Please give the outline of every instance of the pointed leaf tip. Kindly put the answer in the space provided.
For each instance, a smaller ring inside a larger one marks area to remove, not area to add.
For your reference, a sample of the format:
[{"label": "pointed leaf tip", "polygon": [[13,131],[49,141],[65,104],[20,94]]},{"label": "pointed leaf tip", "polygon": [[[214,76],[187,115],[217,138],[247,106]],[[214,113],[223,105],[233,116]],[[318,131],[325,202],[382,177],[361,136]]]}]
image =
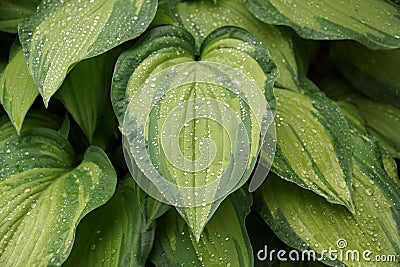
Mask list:
[{"label": "pointed leaf tip", "polygon": [[18,30],[21,44],[27,56],[28,68],[43,98],[44,104],[47,108],[49,100],[58,89],[73,66],[82,60],[96,56],[110,50],[126,41],[133,39],[145,31],[150,24],[156,12],[158,1],[154,0],[141,1],[133,0],[106,0],[88,1],[72,0],[68,1],[51,0],[42,2],[37,10],[31,17],[20,24]]}]

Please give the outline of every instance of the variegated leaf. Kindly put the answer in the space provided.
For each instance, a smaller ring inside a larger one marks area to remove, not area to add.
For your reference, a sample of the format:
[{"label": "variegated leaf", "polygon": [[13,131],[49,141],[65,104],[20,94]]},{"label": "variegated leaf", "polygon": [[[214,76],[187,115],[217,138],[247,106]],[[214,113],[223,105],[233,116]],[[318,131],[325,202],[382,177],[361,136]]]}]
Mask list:
[{"label": "variegated leaf", "polygon": [[[203,43],[199,62],[195,62],[195,44],[190,34],[182,28],[167,26],[153,29],[139,40],[132,49],[125,52],[120,56],[113,76],[112,101],[123,132],[126,138],[125,148],[133,161],[132,165],[140,168],[144,173],[138,181],[147,193],[170,204],[176,205],[178,210],[198,238],[204,227],[224,198],[242,185],[250,176],[258,155],[261,143],[264,115],[253,111],[263,109],[271,121],[272,113],[267,103],[274,104],[272,86],[276,77],[276,70],[265,47],[258,43],[254,37],[242,29],[231,27],[222,28],[210,34]],[[148,146],[143,152],[150,155],[151,163],[141,161],[147,157],[138,156],[138,148],[135,143],[136,134],[145,128],[145,142]],[[248,155],[237,150],[238,138],[248,138]],[[154,185],[154,180],[161,179],[174,189],[163,190]],[[198,109],[189,105],[195,101],[205,104],[199,109],[203,117],[195,119]],[[142,114],[148,114],[150,120],[144,125],[139,125]],[[147,110],[158,97],[161,93],[163,99],[153,109]],[[198,168],[196,157],[206,161],[206,168]],[[231,177],[235,177],[229,182],[218,182],[221,177]],[[201,187],[204,191],[196,192],[184,189]],[[244,79],[248,82],[244,86],[235,86]],[[179,137],[173,133],[178,127],[183,127],[179,133]],[[234,114],[239,117],[228,119],[225,114]],[[177,162],[171,159],[179,154],[183,155]],[[245,157],[233,162],[231,157]],[[196,77],[201,80],[195,82],[191,77]],[[222,87],[221,80],[227,81]],[[187,164],[182,170],[181,163]],[[184,109],[177,113],[176,108]],[[206,140],[215,140],[212,144]],[[223,124],[216,123],[219,119]],[[222,108],[218,103],[224,103]],[[214,116],[207,120],[210,114]],[[183,158],[190,159],[191,163]]]},{"label": "variegated leaf", "polygon": [[26,55],[29,71],[43,98],[46,107],[52,95],[58,90],[67,74],[79,61],[99,55],[119,45],[140,35],[151,23],[157,8],[157,0],[140,1],[134,0],[93,0],[89,1],[73,0],[49,0],[42,2],[37,11],[29,20],[20,24],[19,31],[20,40]]},{"label": "variegated leaf", "polygon": [[105,153],[97,147],[89,147],[80,163],[77,162],[77,157],[68,141],[56,131],[48,128],[33,128],[45,124],[41,121],[37,123],[28,119],[19,137],[11,124],[4,116],[0,125],[0,222],[0,266],[37,266],[60,265],[65,261],[71,251],[75,230],[81,218],[94,209],[105,203],[113,194],[116,182],[116,174]]}]

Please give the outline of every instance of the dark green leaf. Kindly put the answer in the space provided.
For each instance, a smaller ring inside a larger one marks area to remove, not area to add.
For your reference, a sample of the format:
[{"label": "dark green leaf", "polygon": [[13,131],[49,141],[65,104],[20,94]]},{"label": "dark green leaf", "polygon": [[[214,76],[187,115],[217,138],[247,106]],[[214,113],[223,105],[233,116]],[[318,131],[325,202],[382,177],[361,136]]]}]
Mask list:
[{"label": "dark green leaf", "polygon": [[[144,191],[135,183],[134,184],[136,197],[139,204],[140,209],[146,223],[146,227],[150,227],[156,219],[160,217],[168,211],[171,207],[171,206],[159,201],[155,199],[149,195]],[[143,174],[138,167],[134,169],[135,173],[134,174],[138,180],[142,179]]]},{"label": "dark green leaf", "polygon": [[187,225],[174,210],[171,210],[157,222],[156,238],[151,256],[151,260],[157,267],[180,266],[251,266],[253,265],[253,259],[252,250],[245,226],[245,217],[250,211],[250,207],[252,203],[252,199],[246,189],[240,189],[225,200],[207,225],[198,242]]},{"label": "dark green leaf", "polygon": [[56,96],[63,104],[84,132],[90,143],[92,143],[94,134],[105,106],[108,99],[111,86],[111,79],[115,56],[115,51],[111,51],[111,52],[89,59],[79,62],[68,75],[66,79],[60,88]]},{"label": "dark green leaf", "polygon": [[3,31],[11,33],[17,33],[18,29],[18,24],[25,20],[27,18],[35,13],[36,9],[40,2],[40,0],[0,0],[0,31]]},{"label": "dark green leaf", "polygon": [[62,124],[59,130],[57,131],[66,139],[68,139],[69,134],[70,130],[70,121],[68,115],[66,114]]},{"label": "dark green leaf", "polygon": [[[274,263],[274,258],[272,259],[260,260],[256,254],[260,254],[260,250],[264,250],[266,245],[269,250],[274,250],[276,251],[283,248],[285,246],[283,242],[277,237],[269,227],[267,227],[265,223],[259,215],[253,211],[246,217],[246,229],[250,239],[253,251],[254,265],[256,267],[272,267]],[[262,254],[258,256],[263,256]]]},{"label": "dark green leaf", "polygon": [[154,225],[148,228],[140,210],[139,203],[136,197],[137,192],[137,188],[132,177],[126,177],[119,185],[114,195],[109,202],[87,215],[79,224],[77,231],[77,236],[70,256],[63,266],[84,266],[88,267],[107,266],[118,266],[131,267],[144,266],[153,244],[154,232],[155,228]]},{"label": "dark green leaf", "polygon": [[350,84],[342,79],[338,78],[333,82],[328,82],[324,87],[324,91],[327,92],[330,97],[337,99],[340,107],[346,118],[350,123],[352,127],[358,130],[362,133],[367,133],[372,135],[377,138],[380,143],[389,151],[391,155],[397,158],[400,158],[400,142],[398,129],[400,129],[400,109],[390,105],[374,101],[357,92]]},{"label": "dark green leaf", "polygon": [[368,99],[360,99],[351,100],[357,107],[365,120],[368,133],[372,135],[377,138],[382,145],[396,158],[400,159],[400,108],[396,108],[390,105],[380,103],[372,101]]},{"label": "dark green leaf", "polygon": [[[400,49],[389,50],[385,51],[377,51],[371,50],[355,42],[345,41],[341,42],[336,42],[331,45],[332,56],[337,63],[338,68],[342,73],[359,91],[377,101],[388,103],[400,109],[400,77],[398,74],[400,63]],[[400,34],[400,29],[397,30]]]},{"label": "dark green leaf", "polygon": [[7,65],[7,60],[5,58],[1,57],[0,58],[0,79],[1,77],[2,76]]}]

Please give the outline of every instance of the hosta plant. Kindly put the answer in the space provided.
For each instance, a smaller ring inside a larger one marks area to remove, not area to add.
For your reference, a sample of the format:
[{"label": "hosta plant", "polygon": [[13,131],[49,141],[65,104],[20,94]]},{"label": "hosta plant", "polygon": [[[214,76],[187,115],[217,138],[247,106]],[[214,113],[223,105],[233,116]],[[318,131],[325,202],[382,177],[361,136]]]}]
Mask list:
[{"label": "hosta plant", "polygon": [[40,1],[0,0],[0,257],[0,266],[339,266],[400,266],[400,185],[398,164],[400,157],[400,1],[378,0],[329,1],[295,0],[44,0]]}]

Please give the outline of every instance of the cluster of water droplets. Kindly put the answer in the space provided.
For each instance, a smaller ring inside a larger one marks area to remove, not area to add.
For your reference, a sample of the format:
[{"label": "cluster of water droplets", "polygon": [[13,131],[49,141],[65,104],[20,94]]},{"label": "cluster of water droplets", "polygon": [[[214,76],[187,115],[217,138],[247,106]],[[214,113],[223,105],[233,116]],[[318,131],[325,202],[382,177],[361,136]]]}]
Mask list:
[{"label": "cluster of water droplets", "polygon": [[[273,121],[271,112],[263,94],[252,81],[241,73],[223,64],[207,62],[192,62],[173,66],[151,77],[134,95],[126,111],[123,127],[125,153],[128,165],[133,169],[139,168],[144,175],[139,179],[133,175],[137,182],[148,194],[161,201],[180,207],[203,207],[231,193],[241,180],[250,163],[250,153],[254,153],[252,145],[256,147],[256,155],[259,142],[253,145],[249,129],[242,120],[253,120],[253,129],[263,140],[270,125]],[[202,90],[214,91],[214,97],[207,97],[201,94]],[[239,106],[237,110],[228,102],[238,98]]]}]

